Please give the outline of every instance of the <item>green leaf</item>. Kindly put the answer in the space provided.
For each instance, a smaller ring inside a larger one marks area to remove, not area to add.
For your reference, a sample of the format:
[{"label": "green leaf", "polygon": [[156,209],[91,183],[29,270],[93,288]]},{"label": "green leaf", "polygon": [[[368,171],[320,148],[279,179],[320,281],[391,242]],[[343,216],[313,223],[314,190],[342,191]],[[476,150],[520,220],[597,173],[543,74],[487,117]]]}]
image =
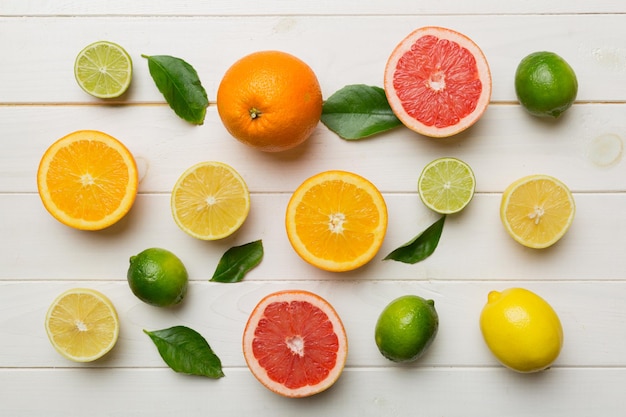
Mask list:
[{"label": "green leaf", "polygon": [[184,326],[177,326],[166,329],[153,331],[143,330],[152,340],[156,346],[162,358],[169,367],[176,372],[192,375],[204,376],[216,379],[224,376],[221,365],[221,361],[214,353],[205,339],[196,331]]},{"label": "green leaf", "polygon": [[321,120],[329,129],[337,134],[343,139],[352,140],[360,139],[392,129],[402,124],[390,107],[383,89],[379,87],[358,84],[346,86],[336,92],[324,102]]},{"label": "green leaf", "polygon": [[386,256],[383,260],[387,260],[389,259],[411,264],[414,264],[423,260],[430,256],[435,250],[438,245],[443,229],[446,216],[444,215],[419,235],[410,241],[396,249]]},{"label": "green leaf", "polygon": [[241,281],[247,272],[259,264],[264,254],[261,240],[257,240],[240,246],[233,247],[226,251],[220,260],[213,276],[210,281],[226,283],[232,283]]},{"label": "green leaf", "polygon": [[207,106],[209,104],[206,92],[201,83],[197,73],[193,67],[182,59],[165,55],[150,56],[142,55],[148,62],[149,71],[157,87],[164,97],[170,106],[179,117],[193,124],[202,125],[204,121]]}]

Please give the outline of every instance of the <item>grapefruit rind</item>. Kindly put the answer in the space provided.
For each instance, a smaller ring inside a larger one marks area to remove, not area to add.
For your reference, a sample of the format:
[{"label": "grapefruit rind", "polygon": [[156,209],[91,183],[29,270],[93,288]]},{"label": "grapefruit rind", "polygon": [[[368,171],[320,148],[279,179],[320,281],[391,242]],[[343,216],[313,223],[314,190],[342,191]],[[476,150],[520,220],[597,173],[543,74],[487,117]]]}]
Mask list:
[{"label": "grapefruit rind", "polygon": [[[406,127],[420,134],[431,137],[442,138],[455,135],[467,129],[480,119],[490,102],[492,86],[491,74],[487,59],[482,51],[475,42],[465,35],[456,31],[447,28],[432,26],[417,29],[406,37],[396,46],[386,64],[384,78],[384,89],[390,106],[395,114]],[[403,106],[393,85],[395,70],[400,59],[410,50],[417,40],[428,35],[433,36],[441,40],[446,40],[456,43],[470,52],[475,59],[477,72],[482,84],[482,90],[473,111],[464,117],[456,124],[444,127],[429,126],[419,121],[408,113]]]},{"label": "grapefruit rind", "polygon": [[[273,293],[266,296],[258,303],[251,313],[244,330],[242,344],[245,361],[255,378],[270,391],[286,397],[299,398],[311,396],[324,391],[331,387],[341,375],[347,358],[348,344],[344,326],[336,311],[325,299],[311,292],[300,290],[286,290]],[[338,339],[338,348],[336,352],[335,366],[329,373],[326,378],[315,385],[309,385],[294,389],[289,388],[279,382],[271,380],[267,372],[261,365],[253,353],[253,342],[255,338],[255,332],[259,323],[264,317],[264,313],[267,307],[273,303],[301,301],[307,302],[323,311],[327,316]]]}]

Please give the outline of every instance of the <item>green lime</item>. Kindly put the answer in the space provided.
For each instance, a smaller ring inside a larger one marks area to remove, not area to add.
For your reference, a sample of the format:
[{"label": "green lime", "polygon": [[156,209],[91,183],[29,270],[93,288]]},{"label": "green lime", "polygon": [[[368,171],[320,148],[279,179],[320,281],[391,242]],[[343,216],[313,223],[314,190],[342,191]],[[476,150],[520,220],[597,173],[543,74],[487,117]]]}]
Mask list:
[{"label": "green lime", "polygon": [[533,53],[523,58],[517,68],[515,76],[515,88],[518,99],[523,107],[530,113],[536,116],[557,118],[572,105],[576,98],[578,89],[578,82],[575,72],[565,60],[555,53],[542,51]]},{"label": "green lime", "polygon": [[375,330],[375,341],[382,355],[393,362],[408,362],[416,360],[424,353],[434,340],[438,330],[439,319],[433,301],[414,295],[406,295],[393,300],[382,312],[377,322]]},{"label": "green lime", "polygon": [[149,248],[130,258],[130,265],[127,274],[127,279],[132,292],[140,299],[149,304],[162,307],[170,306],[180,303],[186,294],[188,282],[188,273],[181,260],[171,252],[160,248]]},{"label": "green lime", "polygon": [[75,77],[79,85],[84,91],[93,96],[100,98],[115,98],[121,96],[128,88],[131,82],[132,76],[132,61],[128,53],[120,46],[114,43],[106,41],[99,41],[86,46],[78,55],[75,61],[74,70]]},{"label": "green lime", "polygon": [[419,195],[425,205],[436,212],[443,214],[451,214],[461,211],[471,200],[474,194],[475,188],[475,178],[473,172],[468,164],[458,159],[449,157],[443,157],[435,160],[429,163],[423,170],[418,180],[418,189]]}]

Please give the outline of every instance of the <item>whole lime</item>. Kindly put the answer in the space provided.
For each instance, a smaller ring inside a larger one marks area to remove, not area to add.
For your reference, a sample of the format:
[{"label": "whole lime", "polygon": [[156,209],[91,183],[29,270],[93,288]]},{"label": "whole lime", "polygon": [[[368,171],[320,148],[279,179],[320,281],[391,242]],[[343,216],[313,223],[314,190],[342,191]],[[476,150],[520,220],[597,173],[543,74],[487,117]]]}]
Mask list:
[{"label": "whole lime", "polygon": [[159,248],[149,248],[130,258],[130,264],[127,274],[127,279],[132,292],[140,299],[149,304],[161,307],[171,306],[180,303],[186,294],[188,283],[188,273],[182,261],[170,251]]},{"label": "whole lime", "polygon": [[388,359],[395,362],[408,362],[416,360],[423,355],[434,340],[438,330],[439,321],[433,300],[428,300],[415,295],[405,295],[394,300],[386,306],[380,315],[375,327],[375,340],[381,354]]},{"label": "whole lime", "polygon": [[501,364],[513,370],[525,373],[541,371],[549,367],[559,355],[563,344],[563,329],[558,316],[552,307],[543,298],[528,290],[521,288],[511,288],[503,291],[490,291],[480,317],[480,327],[485,341],[488,347]]},{"label": "whole lime", "polygon": [[517,68],[515,75],[515,88],[517,97],[522,106],[530,113],[536,116],[557,118],[572,105],[576,98],[578,89],[578,83],[576,75],[571,66],[560,56],[552,52],[541,51],[533,53],[522,59]]}]

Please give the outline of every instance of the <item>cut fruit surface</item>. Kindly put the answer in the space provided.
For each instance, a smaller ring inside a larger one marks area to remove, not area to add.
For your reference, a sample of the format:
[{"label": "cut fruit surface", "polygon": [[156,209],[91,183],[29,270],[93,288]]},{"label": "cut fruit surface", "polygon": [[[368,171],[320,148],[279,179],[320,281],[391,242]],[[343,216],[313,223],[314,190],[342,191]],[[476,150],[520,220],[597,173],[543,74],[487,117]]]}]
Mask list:
[{"label": "cut fruit surface", "polygon": [[72,133],[58,140],[44,153],[39,166],[37,177],[38,191],[44,205],[51,215],[64,224],[82,230],[100,230],[117,222],[131,209],[136,197],[138,185],[138,174],[135,161],[129,150],[118,140],[103,132],[87,130],[80,130]]},{"label": "cut fruit surface", "polygon": [[178,179],[173,189],[171,197],[171,204],[172,214],[176,223],[183,231],[196,238],[204,240],[217,240],[229,236],[239,229],[247,218],[250,208],[250,200],[249,193],[246,183],[236,170],[223,162],[207,161],[196,164],[185,171]]},{"label": "cut fruit surface", "polygon": [[372,183],[357,174],[343,171],[326,171],[313,176],[302,183],[296,190],[289,201],[286,214],[286,227],[288,238],[295,251],[307,262],[324,270],[341,272],[355,269],[370,261],[378,252],[384,239],[387,227],[387,208],[382,195]]},{"label": "cut fruit surface", "polygon": [[86,46],[78,55],[75,61],[74,71],[75,77],[79,85],[84,91],[93,96],[100,98],[115,98],[121,96],[128,88],[131,82],[132,76],[132,60],[126,51],[120,46],[114,43],[106,41],[99,41]]},{"label": "cut fruit surface", "polygon": [[445,214],[450,214],[458,212],[467,206],[473,197],[475,189],[475,179],[472,169],[464,162],[455,158],[446,157],[435,160],[428,164],[423,170],[418,180],[418,190],[420,197],[426,206],[438,213]]},{"label": "cut fruit surface", "polygon": [[117,312],[110,300],[103,294],[95,290],[83,288],[75,288],[67,291],[58,296],[48,309],[45,321],[45,328],[51,343],[60,354],[68,359],[78,362],[89,362],[100,358],[110,351],[116,343],[119,335],[119,322]]},{"label": "cut fruit surface", "polygon": [[347,338],[342,322],[334,309],[326,300],[315,294],[306,291],[288,290],[270,294],[261,300],[253,310],[247,322],[243,336],[243,353],[248,366],[255,377],[271,391],[287,397],[304,397],[316,394],[325,390],[334,384],[342,372],[347,356]]},{"label": "cut fruit surface", "polygon": [[568,187],[556,178],[545,175],[531,175],[513,182],[503,193],[500,210],[501,220],[508,233],[519,243],[530,248],[546,248],[557,242],[567,231],[572,224],[575,213],[575,203],[572,195]]},{"label": "cut fruit surface", "polygon": [[491,95],[491,75],[487,60],[479,47],[465,35],[446,28],[436,27],[423,27],[408,35],[393,51],[386,65],[384,77],[384,88],[390,105],[395,114],[408,128],[426,136],[437,137],[447,137],[458,133],[470,127],[481,117],[489,103]]}]

